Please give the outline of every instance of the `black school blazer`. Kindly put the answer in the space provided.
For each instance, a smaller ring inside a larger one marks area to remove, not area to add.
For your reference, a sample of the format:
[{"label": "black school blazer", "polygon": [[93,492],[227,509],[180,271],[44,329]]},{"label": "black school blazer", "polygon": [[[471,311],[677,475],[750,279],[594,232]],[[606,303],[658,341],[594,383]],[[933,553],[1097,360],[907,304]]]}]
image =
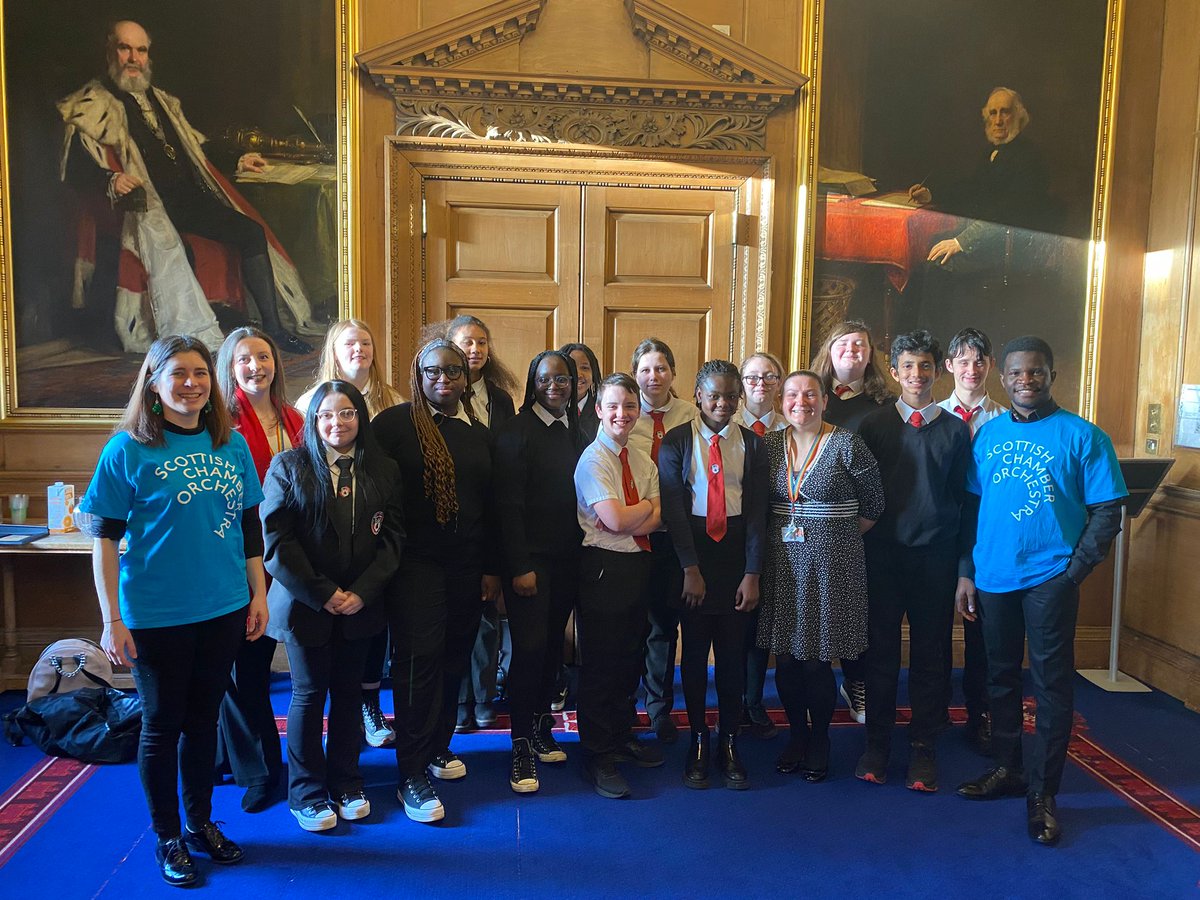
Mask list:
[{"label": "black school blazer", "polygon": [[[274,579],[268,592],[269,616],[268,634],[275,639],[307,646],[319,646],[331,640],[335,616],[322,608],[338,587],[360,595],[365,605],[359,613],[342,619],[347,639],[369,638],[383,629],[386,619],[381,593],[396,571],[405,538],[399,470],[395,462],[382,454],[376,459],[378,476],[373,490],[363,489],[363,481],[356,479],[354,534],[342,534],[328,516],[318,522],[313,498],[298,491],[299,475],[307,465],[303,449],[285,451],[273,457],[263,484],[264,498],[260,507],[265,539],[264,566]],[[353,542],[350,565],[343,570],[339,550],[345,540]],[[332,493],[332,482],[326,471],[320,485]]]},{"label": "black school blazer", "polygon": [[[689,479],[691,474],[693,442],[693,423],[689,422],[675,427],[667,432],[660,447],[658,461],[661,501],[661,512],[682,568],[698,564],[691,527],[693,492]],[[746,572],[761,573],[766,540],[769,481],[769,472],[766,451],[762,440],[752,431],[739,424],[745,444],[744,468],[742,475],[742,512],[746,533]]]}]

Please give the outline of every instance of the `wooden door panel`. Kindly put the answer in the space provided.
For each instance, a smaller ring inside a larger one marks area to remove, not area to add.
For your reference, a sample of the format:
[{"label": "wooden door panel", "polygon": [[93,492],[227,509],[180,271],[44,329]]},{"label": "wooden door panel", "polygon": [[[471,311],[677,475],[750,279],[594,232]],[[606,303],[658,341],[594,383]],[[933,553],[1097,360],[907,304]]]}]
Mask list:
[{"label": "wooden door panel", "polygon": [[668,342],[676,356],[678,380],[689,389],[697,367],[707,359],[730,354],[733,287],[733,225],[736,197],[732,191],[590,186],[584,188],[584,221],[582,335],[602,356],[604,371],[628,369],[632,349],[645,337],[654,336]]},{"label": "wooden door panel", "polygon": [[708,356],[711,313],[701,310],[609,310],[606,315],[603,345],[593,345],[593,349],[604,354],[605,359],[614,360],[613,365],[604,367],[606,372],[617,370],[630,371],[633,350],[645,337],[654,336],[664,341],[673,351],[676,362],[676,391],[684,399],[691,397],[695,374]]},{"label": "wooden door panel", "polygon": [[478,182],[430,179],[426,183],[426,322],[440,321],[466,312],[488,323],[499,353],[520,374],[529,358],[543,349],[577,339],[579,331],[579,276],[580,188],[576,185],[543,185],[524,183]]}]

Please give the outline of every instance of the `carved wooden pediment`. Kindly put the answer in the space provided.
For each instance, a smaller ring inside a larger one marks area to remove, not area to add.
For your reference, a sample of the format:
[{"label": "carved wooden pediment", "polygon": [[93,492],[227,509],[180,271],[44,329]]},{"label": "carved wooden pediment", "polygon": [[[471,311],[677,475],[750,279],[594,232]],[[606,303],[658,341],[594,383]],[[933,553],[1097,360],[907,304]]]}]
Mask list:
[{"label": "carved wooden pediment", "polygon": [[630,31],[652,53],[696,71],[695,77],[682,80],[665,78],[570,75],[488,68],[488,54],[519,43],[537,27],[547,5],[564,0],[501,0],[473,13],[359,54],[356,61],[374,84],[392,95],[397,109],[396,133],[434,136],[535,141],[564,141],[599,145],[737,150],[763,150],[767,116],[795,97],[807,78],[655,0],[623,0]]}]

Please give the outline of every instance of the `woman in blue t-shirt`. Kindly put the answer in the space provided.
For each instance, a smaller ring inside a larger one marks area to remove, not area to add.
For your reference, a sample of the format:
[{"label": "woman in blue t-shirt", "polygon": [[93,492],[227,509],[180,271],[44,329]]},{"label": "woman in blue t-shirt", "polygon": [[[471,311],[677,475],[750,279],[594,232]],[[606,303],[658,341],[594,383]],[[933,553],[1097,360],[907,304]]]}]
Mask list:
[{"label": "woman in blue t-shirt", "polygon": [[[199,878],[189,850],[200,851],[219,863],[239,863],[244,853],[210,820],[217,713],[241,641],[262,636],[268,619],[264,582],[262,534],[257,507],[263,495],[246,440],[231,429],[230,417],[214,378],[211,353],[197,338],[171,335],[155,341],[147,353],[118,428],[102,451],[93,480],[80,506],[92,538],[95,579],[104,625],[101,644],[112,663],[130,666],[144,707],[138,767],[157,838],[156,857],[163,878],[172,885],[191,885]],[[182,781],[186,828],[180,827],[178,781]],[[118,554],[122,537],[128,545],[124,554]]]}]

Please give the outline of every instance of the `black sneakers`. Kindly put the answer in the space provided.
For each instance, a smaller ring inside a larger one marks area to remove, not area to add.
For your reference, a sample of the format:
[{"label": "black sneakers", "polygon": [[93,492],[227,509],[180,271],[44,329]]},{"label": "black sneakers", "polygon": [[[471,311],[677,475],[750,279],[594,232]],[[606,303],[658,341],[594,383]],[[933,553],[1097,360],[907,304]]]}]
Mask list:
[{"label": "black sneakers", "polygon": [[539,788],[534,751],[528,738],[514,738],[512,744],[512,758],[510,778],[510,785],[513,791],[519,793],[529,793],[536,792]]},{"label": "black sneakers", "polygon": [[553,737],[552,731],[556,721],[552,714],[542,714],[536,718],[534,730],[530,743],[538,761],[546,763],[565,762],[567,758],[566,753]]},{"label": "black sneakers", "polygon": [[906,787],[915,791],[932,793],[938,791],[936,759],[934,750],[931,745],[923,743],[912,743],[910,751],[910,761],[906,778]]}]

